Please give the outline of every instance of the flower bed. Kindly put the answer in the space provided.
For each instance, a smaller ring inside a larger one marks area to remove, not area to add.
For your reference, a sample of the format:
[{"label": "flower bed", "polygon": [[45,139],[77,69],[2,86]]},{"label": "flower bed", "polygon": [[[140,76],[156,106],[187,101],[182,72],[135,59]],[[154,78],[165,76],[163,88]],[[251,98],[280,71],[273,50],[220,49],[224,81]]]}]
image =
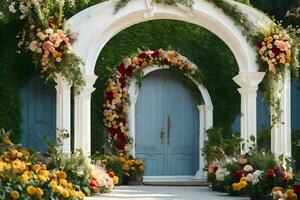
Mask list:
[{"label": "flower bed", "polygon": [[66,156],[61,153],[60,148],[50,148],[47,156],[43,156],[38,152],[30,151],[20,145],[16,145],[11,142],[9,138],[9,133],[1,130],[0,135],[0,199],[50,199],[57,200],[62,199],[75,200],[82,199],[86,196],[100,192],[102,193],[111,191],[118,179],[112,172],[108,173],[102,165],[98,163],[93,165],[88,163],[80,151],[74,153],[69,156]]}]

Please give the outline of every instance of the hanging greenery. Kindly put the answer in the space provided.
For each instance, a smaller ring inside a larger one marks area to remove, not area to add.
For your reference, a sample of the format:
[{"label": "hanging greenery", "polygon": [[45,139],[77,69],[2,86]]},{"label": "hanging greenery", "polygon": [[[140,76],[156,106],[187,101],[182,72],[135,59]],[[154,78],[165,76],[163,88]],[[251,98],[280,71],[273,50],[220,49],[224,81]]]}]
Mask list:
[{"label": "hanging greenery", "polygon": [[62,76],[73,85],[75,90],[79,92],[81,87],[85,84],[81,73],[80,66],[82,63],[81,59],[72,51],[72,44],[76,39],[76,35],[72,34],[65,23],[63,8],[64,10],[64,0],[28,1],[27,0],[15,1],[7,0],[9,1],[3,1],[1,5],[3,12],[1,13],[4,17],[1,18],[3,23],[7,22],[10,18],[16,18],[24,22],[24,28],[18,35],[19,40],[18,47],[27,51],[31,52],[33,61],[46,81],[55,80],[58,76]]}]

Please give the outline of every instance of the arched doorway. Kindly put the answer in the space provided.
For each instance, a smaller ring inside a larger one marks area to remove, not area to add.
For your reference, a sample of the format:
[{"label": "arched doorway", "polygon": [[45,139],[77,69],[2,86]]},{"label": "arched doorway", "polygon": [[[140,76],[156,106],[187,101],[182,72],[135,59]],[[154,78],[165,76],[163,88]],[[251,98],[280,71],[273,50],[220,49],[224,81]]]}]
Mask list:
[{"label": "arched doorway", "polygon": [[143,78],[141,88],[140,87],[136,105],[136,111],[135,115],[136,120],[135,155],[140,158],[145,162],[146,169],[145,176],[162,176],[195,175],[198,169],[199,163],[199,116],[197,106],[197,101],[192,97],[187,88],[184,87],[181,82],[172,77],[170,70],[159,70],[149,74]]}]

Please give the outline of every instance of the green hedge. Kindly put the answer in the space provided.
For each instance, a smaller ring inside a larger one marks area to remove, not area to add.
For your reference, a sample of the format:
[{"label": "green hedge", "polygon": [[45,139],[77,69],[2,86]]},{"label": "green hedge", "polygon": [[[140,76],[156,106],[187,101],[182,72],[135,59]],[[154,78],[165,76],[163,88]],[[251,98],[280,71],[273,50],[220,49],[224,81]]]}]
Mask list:
[{"label": "green hedge", "polygon": [[146,22],[135,25],[121,32],[108,42],[102,51],[98,59],[95,72],[99,77],[95,85],[96,89],[92,96],[92,142],[93,152],[99,149],[103,143],[105,137],[103,133],[104,127],[102,121],[102,107],[104,87],[107,80],[110,74],[109,68],[117,67],[121,60],[125,57],[137,51],[137,49],[144,50],[163,48],[166,49],[171,48],[178,51],[197,65],[205,75],[204,85],[207,87],[212,99],[214,107],[214,125],[224,127],[229,131],[231,125],[234,120],[236,115],[240,113],[240,97],[237,91],[237,85],[232,81],[232,77],[238,74],[238,66],[232,53],[228,47],[216,36],[205,29],[195,25],[183,22],[171,20],[156,20],[154,21]]}]

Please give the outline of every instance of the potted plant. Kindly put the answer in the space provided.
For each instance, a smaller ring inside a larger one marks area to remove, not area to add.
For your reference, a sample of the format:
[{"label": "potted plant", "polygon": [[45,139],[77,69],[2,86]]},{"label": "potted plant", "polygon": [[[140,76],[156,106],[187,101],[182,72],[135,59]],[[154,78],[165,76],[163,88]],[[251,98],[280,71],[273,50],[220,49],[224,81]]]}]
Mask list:
[{"label": "potted plant", "polygon": [[126,160],[123,164],[123,169],[125,173],[126,176],[130,178],[129,179],[128,184],[131,185],[142,185],[143,181],[144,167],[143,161],[137,158],[133,158],[131,156],[130,158]]}]

